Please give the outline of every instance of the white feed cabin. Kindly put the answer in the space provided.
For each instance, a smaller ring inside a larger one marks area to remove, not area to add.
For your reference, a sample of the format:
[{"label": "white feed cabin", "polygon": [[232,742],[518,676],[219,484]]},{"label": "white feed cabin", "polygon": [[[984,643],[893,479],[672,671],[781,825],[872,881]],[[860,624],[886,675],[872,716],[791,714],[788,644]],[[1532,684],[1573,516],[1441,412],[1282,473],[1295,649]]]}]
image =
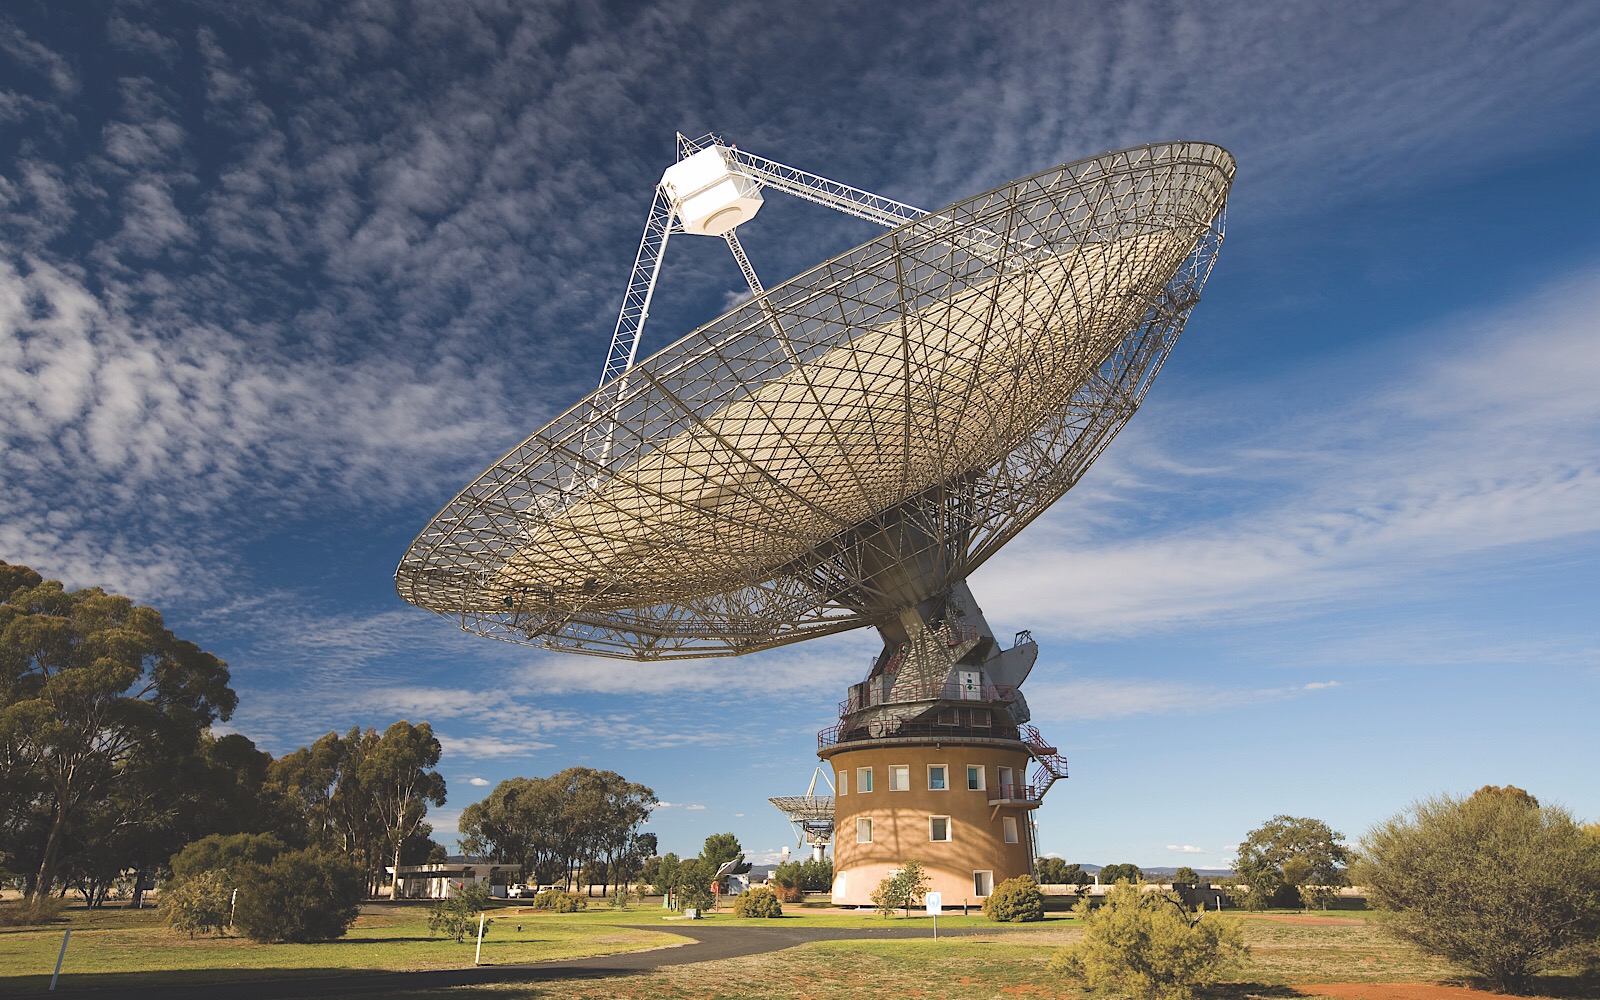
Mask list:
[{"label": "white feed cabin", "polygon": [[721,236],[753,218],[764,202],[758,183],[732,163],[730,147],[715,143],[675,163],[664,171],[660,184],[670,200],[685,232],[698,235]]}]

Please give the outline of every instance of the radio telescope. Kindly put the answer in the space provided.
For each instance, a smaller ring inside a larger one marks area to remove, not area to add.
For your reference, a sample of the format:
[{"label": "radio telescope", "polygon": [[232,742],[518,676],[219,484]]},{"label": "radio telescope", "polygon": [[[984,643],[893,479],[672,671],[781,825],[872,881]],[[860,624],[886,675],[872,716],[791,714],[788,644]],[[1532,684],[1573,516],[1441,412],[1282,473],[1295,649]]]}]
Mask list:
[{"label": "radio telescope", "polygon": [[[1001,646],[964,581],[979,566],[1072,486],[1137,409],[1193,308],[1221,244],[1223,208],[1235,169],[1231,154],[1207,142],[1176,142],[1137,147],[1065,164],[929,213],[738,149],[713,137],[679,137],[678,158],[659,182],[598,388],[494,464],[441,511],[409,548],[395,575],[401,597],[483,635],[565,651],[649,660],[741,654],[868,625],[878,629],[884,646],[840,707],[840,722],[819,734],[819,755],[835,769],[836,902],[859,904],[913,842],[946,899],[983,897],[995,883],[1032,867],[1031,814],[1052,782],[1066,775],[1065,761],[1033,728],[1020,688],[1038,653],[1028,632]],[[724,239],[752,297],[642,362],[635,359],[669,237],[677,232]],[[884,225],[887,232],[770,289],[763,287],[735,231],[758,214],[768,191],[782,192]]]},{"label": "radio telescope", "polygon": [[835,826],[835,797],[831,795],[819,795],[816,791],[817,780],[821,776],[826,783],[830,780],[820,766],[814,772],[806,793],[802,795],[772,797],[768,801],[786,815],[795,828],[797,842],[811,847],[813,860],[824,860],[827,847],[832,843]]}]

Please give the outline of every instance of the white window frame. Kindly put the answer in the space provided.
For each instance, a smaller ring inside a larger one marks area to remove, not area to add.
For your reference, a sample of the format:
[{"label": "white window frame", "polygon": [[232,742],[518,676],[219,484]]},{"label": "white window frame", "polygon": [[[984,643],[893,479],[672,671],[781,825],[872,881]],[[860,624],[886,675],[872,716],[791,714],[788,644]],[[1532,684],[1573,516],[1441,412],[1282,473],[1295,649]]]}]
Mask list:
[{"label": "white window frame", "polygon": [[1004,842],[1008,844],[1016,844],[1020,842],[1019,826],[1017,817],[1013,816],[1002,816],[1003,838]]},{"label": "white window frame", "polygon": [[858,794],[864,794],[873,792],[873,767],[862,767],[857,769],[857,778],[856,785]]},{"label": "white window frame", "polygon": [[[973,870],[973,879],[974,897],[983,898],[992,895],[994,886],[992,870]],[[980,876],[983,876],[982,882],[987,885],[980,885]],[[981,891],[986,887],[988,891]]]},{"label": "white window frame", "polygon": [[[981,765],[977,765],[967,764],[967,788],[971,791],[986,791],[986,768]],[[975,771],[977,778],[977,783],[974,787],[973,780],[973,775]]]},{"label": "white window frame", "polygon": [[[949,766],[945,764],[927,764],[927,787],[929,791],[947,791],[950,785],[949,776]],[[935,788],[933,783],[935,769],[941,772],[942,787]]]},{"label": "white window frame", "polygon": [[[950,816],[945,815],[929,815],[929,839],[931,843],[947,843],[953,841],[953,827]],[[934,823],[939,820],[943,820],[945,837],[941,839],[934,836]]]},{"label": "white window frame", "polygon": [[[861,817],[857,819],[857,844],[869,844],[873,843],[873,819],[866,817]],[[863,832],[866,836],[863,840]]]},{"label": "white window frame", "polygon": [[848,770],[836,771],[836,794],[840,796],[848,795],[849,789],[849,774]]},{"label": "white window frame", "polygon": [[[909,791],[909,765],[889,765],[889,791]],[[897,788],[897,773],[901,778]]]}]

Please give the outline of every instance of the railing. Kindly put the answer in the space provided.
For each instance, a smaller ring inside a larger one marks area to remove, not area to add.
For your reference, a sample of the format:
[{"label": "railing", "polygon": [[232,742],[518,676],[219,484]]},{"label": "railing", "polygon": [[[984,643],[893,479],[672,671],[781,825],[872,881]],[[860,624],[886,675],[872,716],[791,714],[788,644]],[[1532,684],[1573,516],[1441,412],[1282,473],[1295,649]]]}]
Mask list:
[{"label": "railing", "polygon": [[1031,802],[1041,800],[1045,790],[1034,784],[1025,784],[1009,783],[1000,785],[995,789],[997,797],[990,802],[1017,801],[1026,801]]},{"label": "railing", "polygon": [[1015,745],[1018,741],[1017,737],[998,726],[991,729],[970,726],[959,726],[892,720],[884,720],[874,723],[839,723],[818,732],[818,750],[824,750],[843,743],[868,742],[876,740],[919,739],[960,739],[964,741],[988,741]]},{"label": "railing", "polygon": [[958,682],[917,685],[888,685],[886,690],[880,691],[873,690],[869,683],[865,691],[868,697],[858,704],[855,698],[848,698],[838,703],[838,712],[840,716],[882,704],[898,704],[944,700],[1000,703],[1010,701],[1016,690],[1014,685],[985,685],[970,689]]},{"label": "railing", "polygon": [[935,628],[936,632],[948,646],[956,646],[966,642],[975,640],[980,637],[976,626],[965,624],[958,624],[945,623]]},{"label": "railing", "polygon": [[1040,797],[1058,780],[1068,778],[1068,766],[1066,758],[1054,747],[1046,743],[1036,727],[1029,724],[1018,727],[1022,741],[1038,765],[1030,777],[1033,783],[1039,786]]}]

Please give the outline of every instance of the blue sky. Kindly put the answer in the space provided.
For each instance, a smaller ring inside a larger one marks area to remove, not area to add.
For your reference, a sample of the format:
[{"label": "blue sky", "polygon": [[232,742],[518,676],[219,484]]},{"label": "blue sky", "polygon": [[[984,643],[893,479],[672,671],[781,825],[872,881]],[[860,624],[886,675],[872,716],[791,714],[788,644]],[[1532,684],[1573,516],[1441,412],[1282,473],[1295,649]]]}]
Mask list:
[{"label": "blue sky", "polygon": [[[650,784],[664,802],[651,822],[665,848],[692,853],[707,833],[732,829],[758,858],[793,840],[767,796],[802,792],[814,765],[814,737],[878,644],[860,632],[737,659],[654,666],[558,655],[471,637],[396,598],[390,576],[409,539],[470,477],[593,387],[656,179],[673,158],[673,133],[717,131],[749,150],[929,209],[1064,161],[1145,142],[1196,137],[1225,145],[1239,158],[1226,247],[1188,330],[1141,412],[1076,489],[972,579],[995,630],[1033,629],[1043,651],[1027,690],[1037,720],[1073,765],[1039,814],[1042,849],[1078,862],[1221,866],[1244,833],[1276,813],[1318,816],[1352,837],[1421,796],[1513,782],[1588,819],[1600,817],[1600,572],[1600,7],[1587,3],[1301,4],[369,3],[7,4],[0,14],[0,556],[78,585],[103,584],[159,606],[177,631],[228,659],[242,703],[230,726],[280,754],[331,730],[427,719],[443,738],[450,802],[433,817],[443,832],[498,780],[585,763]],[[871,236],[871,226],[775,195],[740,237],[768,285]],[[644,347],[653,351],[715,315],[742,281],[717,242],[673,241]]]}]

